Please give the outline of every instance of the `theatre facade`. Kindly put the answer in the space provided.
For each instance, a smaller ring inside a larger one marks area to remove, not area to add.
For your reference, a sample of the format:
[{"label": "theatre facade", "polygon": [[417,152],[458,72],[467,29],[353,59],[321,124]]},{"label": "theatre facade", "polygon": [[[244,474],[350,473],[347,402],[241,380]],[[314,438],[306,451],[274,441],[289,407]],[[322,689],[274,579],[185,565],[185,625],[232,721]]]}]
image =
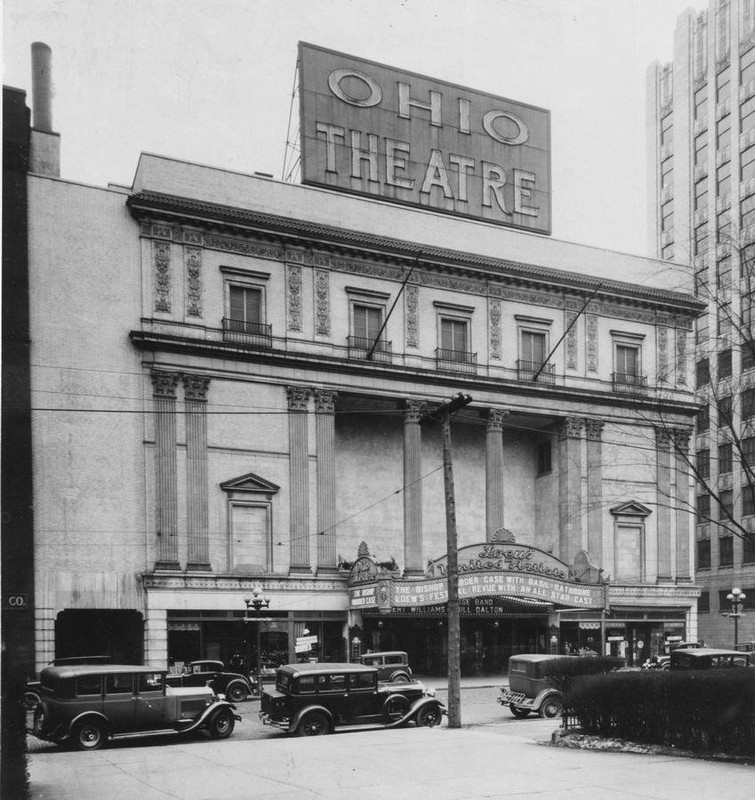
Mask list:
[{"label": "theatre facade", "polygon": [[[690,274],[664,263],[551,239],[543,112],[442,84],[427,88],[408,75],[388,109],[398,121],[446,132],[445,110],[453,109],[457,132],[448,148],[436,134],[420,170],[412,159],[418,148],[409,129],[378,135],[380,121],[359,122],[352,114],[389,105],[391,81],[373,67],[328,54],[309,146],[320,149],[302,186],[142,153],[132,187],[93,188],[46,174],[29,174],[35,537],[34,617],[37,667],[54,657],[104,651],[119,659],[166,667],[198,657],[272,666],[301,658],[341,661],[368,650],[404,649],[419,674],[442,674],[446,663],[446,527],[440,429],[429,412],[461,391],[473,399],[451,420],[462,622],[462,674],[500,673],[515,652],[612,652],[635,663],[697,633],[688,447],[695,407],[690,376],[690,331],[701,306],[690,293]],[[496,148],[474,157],[460,150],[466,135]],[[257,589],[271,601],[258,616],[244,602]],[[317,116],[332,106],[351,115],[348,122]],[[465,209],[473,185],[480,204]],[[517,149],[535,141],[532,158]]]}]

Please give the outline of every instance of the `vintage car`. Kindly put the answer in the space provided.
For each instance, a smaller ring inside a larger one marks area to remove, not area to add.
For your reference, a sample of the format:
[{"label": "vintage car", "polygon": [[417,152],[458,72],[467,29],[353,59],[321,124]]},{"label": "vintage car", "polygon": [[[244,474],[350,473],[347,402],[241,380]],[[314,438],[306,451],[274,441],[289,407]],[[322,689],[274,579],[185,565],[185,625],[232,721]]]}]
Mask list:
[{"label": "vintage car", "polygon": [[216,660],[195,660],[186,665],[180,674],[168,674],[166,679],[169,686],[178,687],[197,687],[209,685],[218,694],[223,694],[231,701],[235,703],[245,701],[249,696],[258,694],[257,680],[251,676],[226,671],[224,662]]},{"label": "vintage car", "polygon": [[409,665],[407,653],[402,651],[385,651],[368,653],[361,655],[359,660],[361,664],[378,668],[378,680],[386,682],[408,682],[412,680],[412,671]]},{"label": "vintage car", "polygon": [[508,670],[509,686],[502,686],[498,702],[507,707],[516,718],[525,718],[531,713],[538,713],[541,718],[555,718],[563,712],[563,697],[561,692],[551,684],[545,676],[545,672],[549,663],[556,659],[579,658],[579,656],[570,656],[539,654],[524,654],[510,657]]},{"label": "vintage car", "polygon": [[38,738],[59,744],[69,744],[81,750],[96,750],[107,740],[140,734],[185,734],[196,731],[206,731],[212,738],[223,739],[231,735],[236,721],[242,719],[235,713],[235,706],[214,694],[210,687],[176,688],[165,685],[165,670],[133,665],[75,665],[46,667],[41,674],[40,702],[34,713],[33,727],[29,732]]},{"label": "vintage car", "polygon": [[698,670],[739,667],[748,667],[752,665],[752,657],[749,653],[736,650],[729,650],[702,647],[693,649],[677,649],[672,651],[670,655],[670,670],[675,671]]},{"label": "vintage car", "polygon": [[[94,655],[92,656],[74,656],[57,658],[49,662],[47,666],[79,665],[84,664],[106,664],[111,662],[110,656],[104,655]],[[24,693],[23,704],[27,711],[34,711],[40,700],[40,690],[41,684],[40,680],[27,680]]]},{"label": "vintage car", "polygon": [[262,691],[260,718],[265,725],[275,726],[288,733],[302,736],[321,735],[344,729],[365,729],[379,727],[398,727],[412,721],[419,727],[440,725],[446,709],[435,697],[434,690],[428,690],[421,682],[397,683],[379,682],[378,668],[358,664],[338,663],[287,664],[277,669],[275,690],[266,689]]}]

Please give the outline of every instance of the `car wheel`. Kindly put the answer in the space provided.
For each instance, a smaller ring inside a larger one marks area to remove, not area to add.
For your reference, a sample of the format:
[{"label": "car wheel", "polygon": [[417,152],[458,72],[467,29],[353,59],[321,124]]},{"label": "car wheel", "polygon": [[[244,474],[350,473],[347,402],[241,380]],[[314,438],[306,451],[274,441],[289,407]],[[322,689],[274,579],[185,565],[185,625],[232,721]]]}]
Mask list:
[{"label": "car wheel", "polygon": [[233,713],[227,708],[223,708],[216,712],[210,719],[207,728],[212,738],[219,739],[224,739],[229,737],[233,732],[235,725],[235,719]]},{"label": "car wheel", "polygon": [[561,699],[553,696],[546,699],[541,706],[539,710],[539,714],[541,718],[554,718],[558,716],[562,713],[563,705]]},{"label": "car wheel", "polygon": [[442,712],[440,706],[436,704],[428,704],[421,707],[417,713],[415,718],[417,727],[433,727],[439,725],[442,720]]},{"label": "car wheel", "polygon": [[300,721],[296,731],[298,736],[312,736],[325,735],[330,733],[330,723],[326,716],[322,713],[313,711],[305,715]]},{"label": "car wheel", "polygon": [[391,682],[398,683],[409,683],[409,678],[405,673],[401,673],[396,675],[391,678]]},{"label": "car wheel", "polygon": [[530,713],[529,709],[517,707],[512,702],[509,706],[510,710],[514,717],[518,719],[522,719],[527,717]]},{"label": "car wheel", "polygon": [[404,716],[409,710],[410,704],[407,698],[403,695],[398,694],[396,695],[391,695],[385,702],[383,706],[383,718],[384,722],[389,723],[394,722]]},{"label": "car wheel", "polygon": [[227,691],[228,699],[235,703],[242,702],[246,700],[249,694],[247,687],[240,683],[235,683],[230,686]]},{"label": "car wheel", "polygon": [[105,743],[106,735],[104,724],[100,721],[96,720],[86,720],[77,725],[73,731],[71,740],[77,749],[82,750],[88,750],[92,751],[100,748]]},{"label": "car wheel", "polygon": [[25,691],[23,698],[23,704],[24,708],[28,711],[34,711],[40,702],[40,697],[36,692],[30,691]]}]

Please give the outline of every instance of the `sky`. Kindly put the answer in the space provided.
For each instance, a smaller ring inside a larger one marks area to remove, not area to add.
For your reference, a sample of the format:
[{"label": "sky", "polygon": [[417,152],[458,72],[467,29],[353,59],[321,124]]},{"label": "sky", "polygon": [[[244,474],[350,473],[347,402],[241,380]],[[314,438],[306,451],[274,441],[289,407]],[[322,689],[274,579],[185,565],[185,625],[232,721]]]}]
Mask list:
[{"label": "sky", "polygon": [[52,47],[53,127],[61,136],[61,177],[81,183],[131,185],[140,152],[149,152],[245,173],[264,172],[281,179],[291,114],[298,120],[298,105],[291,105],[299,40],[551,110],[553,238],[649,256],[646,216],[646,74],[649,63],[671,61],[676,20],[686,8],[707,8],[707,0],[3,0],[3,84],[26,90],[31,107],[31,43],[39,40]]}]

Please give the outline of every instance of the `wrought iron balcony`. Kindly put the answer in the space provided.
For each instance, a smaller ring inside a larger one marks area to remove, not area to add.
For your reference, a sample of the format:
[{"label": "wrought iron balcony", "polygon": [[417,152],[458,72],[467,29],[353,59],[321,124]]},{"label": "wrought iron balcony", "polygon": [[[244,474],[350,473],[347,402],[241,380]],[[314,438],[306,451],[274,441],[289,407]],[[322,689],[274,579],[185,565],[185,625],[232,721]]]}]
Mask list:
[{"label": "wrought iron balcony", "polygon": [[647,392],[647,376],[638,374],[628,373],[613,373],[612,375],[614,392],[625,394],[638,395],[645,395]]},{"label": "wrought iron balcony", "polygon": [[230,343],[256,348],[262,348],[267,349],[272,348],[272,325],[268,324],[249,322],[224,317],[222,321],[223,329],[223,340]]},{"label": "wrought iron balcony", "polygon": [[383,339],[377,340],[367,337],[350,336],[348,338],[348,344],[349,358],[360,359],[366,359],[371,348],[373,348],[370,360],[385,362],[392,362],[392,342]]},{"label": "wrought iron balcony", "polygon": [[537,374],[537,382],[548,383],[555,383],[555,369],[553,364],[534,361],[519,360],[516,362],[517,368],[517,376],[519,380],[533,381]]},{"label": "wrought iron balcony", "polygon": [[436,348],[436,358],[437,368],[443,370],[475,374],[477,370],[477,353],[441,348]]}]

